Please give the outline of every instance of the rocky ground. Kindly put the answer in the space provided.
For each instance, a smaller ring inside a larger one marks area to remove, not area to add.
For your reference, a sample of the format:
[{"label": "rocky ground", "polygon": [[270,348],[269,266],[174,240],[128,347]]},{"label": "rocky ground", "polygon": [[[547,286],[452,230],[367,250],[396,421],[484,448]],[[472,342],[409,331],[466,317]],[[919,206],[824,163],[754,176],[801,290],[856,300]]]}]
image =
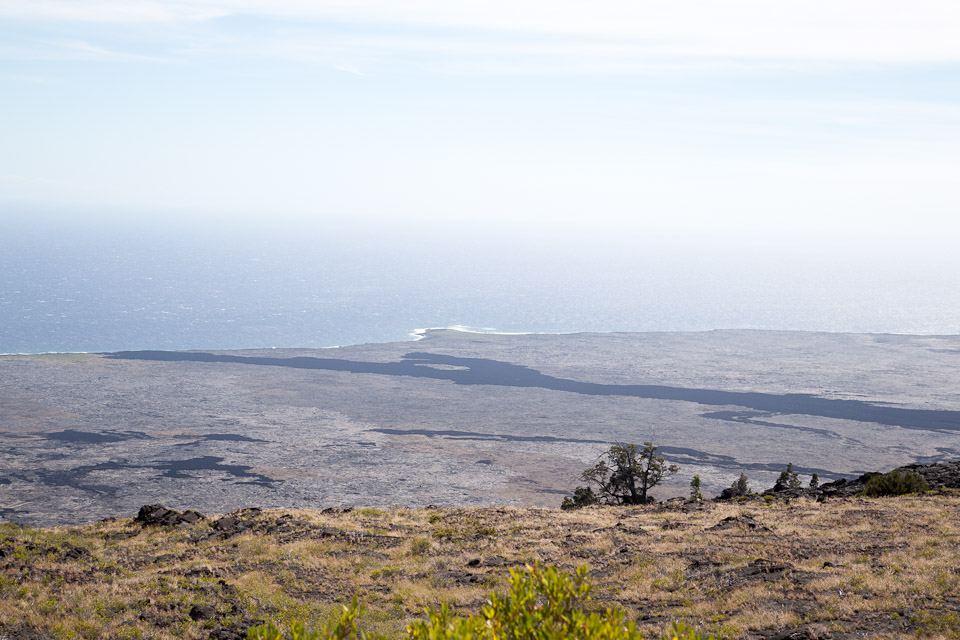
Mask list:
[{"label": "rocky ground", "polygon": [[[780,500],[802,498],[819,500],[854,497],[861,493],[871,478],[880,474],[876,472],[870,472],[849,480],[844,478],[814,487],[806,486],[791,487],[787,486],[775,486],[759,494],[750,495],[748,499],[760,500],[770,496]],[[932,491],[949,490],[960,490],[960,460],[927,465],[913,464],[896,468],[892,471],[901,474],[916,473],[924,478]],[[736,495],[732,488],[727,488],[718,496],[717,500],[732,500]]]},{"label": "rocky ground", "polygon": [[220,517],[148,505],[133,518],[111,519],[80,527],[37,529],[0,524],[0,636],[15,640],[78,638],[236,639],[251,625],[265,620],[284,625],[297,618],[315,626],[325,621],[356,594],[366,606],[363,625],[395,636],[426,607],[449,601],[460,613],[476,612],[490,592],[504,589],[510,570],[538,561],[568,569],[587,564],[595,586],[593,606],[619,608],[653,636],[676,618],[730,638],[827,638],[958,637],[960,627],[960,494],[945,489],[928,495],[893,498],[759,498],[740,503],[673,500],[645,507],[593,507],[571,512],[515,508],[329,509],[322,511],[269,511],[249,507]]}]

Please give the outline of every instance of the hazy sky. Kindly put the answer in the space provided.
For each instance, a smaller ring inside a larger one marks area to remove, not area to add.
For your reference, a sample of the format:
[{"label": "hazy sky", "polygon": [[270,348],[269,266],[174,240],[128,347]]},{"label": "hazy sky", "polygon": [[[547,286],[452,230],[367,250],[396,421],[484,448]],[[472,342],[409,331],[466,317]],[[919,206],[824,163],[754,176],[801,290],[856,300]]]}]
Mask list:
[{"label": "hazy sky", "polygon": [[827,233],[869,230],[960,238],[960,7],[955,0],[731,0],[457,1],[319,0],[0,0],[0,216],[37,206],[252,218],[326,221],[346,217],[540,224],[557,221],[603,227],[693,228]]}]

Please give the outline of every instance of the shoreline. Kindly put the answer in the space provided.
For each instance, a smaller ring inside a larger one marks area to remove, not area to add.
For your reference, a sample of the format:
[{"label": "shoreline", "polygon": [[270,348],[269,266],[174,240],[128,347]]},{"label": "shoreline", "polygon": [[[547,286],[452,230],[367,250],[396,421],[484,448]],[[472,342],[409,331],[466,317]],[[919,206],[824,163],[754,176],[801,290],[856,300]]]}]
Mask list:
[{"label": "shoreline", "polygon": [[479,328],[460,325],[453,325],[445,327],[418,328],[407,333],[408,339],[321,346],[252,346],[217,348],[204,347],[156,348],[133,346],[109,350],[73,351],[0,352],[0,357],[72,355],[104,355],[127,351],[160,351],[179,352],[202,351],[234,351],[338,349],[374,345],[384,345],[422,341],[432,333],[449,332],[474,335],[505,336],[638,335],[663,335],[747,332],[769,334],[790,334],[844,336],[885,336],[905,338],[960,338],[960,334],[938,333],[823,331],[796,329],[720,328],[697,330],[637,331],[592,331],[588,330],[561,332],[533,331],[500,331],[490,328]]}]

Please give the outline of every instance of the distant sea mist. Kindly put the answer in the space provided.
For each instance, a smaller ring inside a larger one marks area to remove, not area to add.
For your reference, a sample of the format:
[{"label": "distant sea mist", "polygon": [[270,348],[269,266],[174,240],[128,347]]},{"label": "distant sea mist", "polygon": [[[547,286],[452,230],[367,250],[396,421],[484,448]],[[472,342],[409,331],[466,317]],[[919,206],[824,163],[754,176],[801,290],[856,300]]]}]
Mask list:
[{"label": "distant sea mist", "polygon": [[412,339],[417,328],[458,326],[507,332],[682,331],[739,328],[823,331],[954,334],[960,331],[960,272],[953,257],[907,247],[813,243],[787,244],[734,236],[666,234],[653,231],[563,227],[551,230],[502,226],[425,224],[415,229],[382,223],[286,225],[268,228],[226,223],[141,225],[134,222],[85,224],[79,218],[35,221],[19,216],[0,237],[0,353],[21,353],[158,349],[218,349],[280,347],[319,347]]}]

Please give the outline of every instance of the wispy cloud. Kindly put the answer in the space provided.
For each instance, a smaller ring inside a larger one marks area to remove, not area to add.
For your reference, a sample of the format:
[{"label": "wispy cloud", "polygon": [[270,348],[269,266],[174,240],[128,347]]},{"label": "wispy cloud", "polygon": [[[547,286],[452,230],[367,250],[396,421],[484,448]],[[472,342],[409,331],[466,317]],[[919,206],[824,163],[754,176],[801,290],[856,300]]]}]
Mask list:
[{"label": "wispy cloud", "polygon": [[[514,34],[513,40],[526,33],[527,48],[539,48],[541,55],[556,55],[559,46],[565,55],[576,55],[579,45],[574,42],[540,42],[536,35],[579,35],[595,38],[594,49],[605,39],[631,43],[633,53],[662,58],[715,58],[776,60],[820,60],[861,62],[960,62],[960,14],[954,1],[936,0],[731,0],[720,2],[713,0],[597,0],[588,4],[578,0],[528,0],[524,2],[501,0],[405,0],[205,0],[156,2],[149,0],[3,0],[0,4],[0,16],[16,19],[101,22],[195,22],[235,15],[252,15],[288,20],[443,30],[472,30]],[[432,39],[432,46],[443,45],[447,51],[460,48],[448,40]]]},{"label": "wispy cloud", "polygon": [[153,61],[157,62],[168,60],[159,57],[114,50],[85,41],[84,40],[70,40],[50,41],[42,43],[52,47],[55,51],[55,57],[72,59],[91,60],[122,60]]},{"label": "wispy cloud", "polygon": [[71,39],[23,39],[17,42],[11,42],[0,45],[0,59],[20,61],[27,60],[52,61],[68,61],[115,62],[120,61],[143,62],[172,62],[172,57],[153,55],[116,49],[99,45],[86,40],[69,38]]},{"label": "wispy cloud", "polygon": [[364,74],[357,67],[351,64],[345,64],[342,63],[338,64],[334,64],[333,67],[336,70],[355,75],[361,76]]}]

